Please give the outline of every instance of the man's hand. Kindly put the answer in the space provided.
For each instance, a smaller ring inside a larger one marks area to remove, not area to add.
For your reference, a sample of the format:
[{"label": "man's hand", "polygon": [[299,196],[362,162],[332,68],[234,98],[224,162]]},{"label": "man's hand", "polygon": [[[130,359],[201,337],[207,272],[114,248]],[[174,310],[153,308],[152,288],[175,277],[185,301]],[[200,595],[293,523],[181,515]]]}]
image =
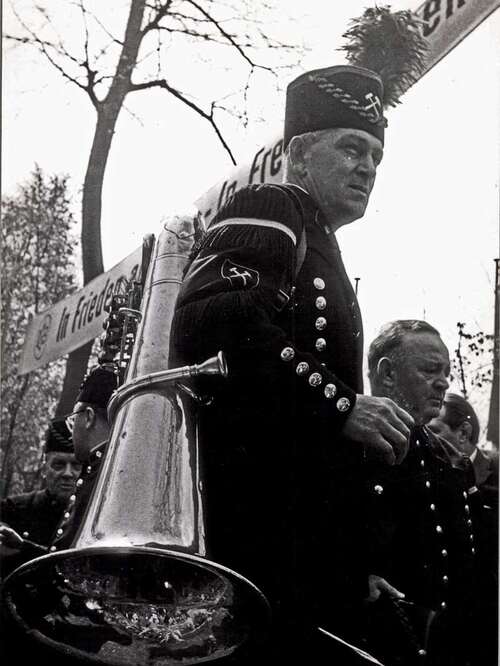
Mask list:
[{"label": "man's hand", "polygon": [[389,464],[399,464],[407,454],[410,429],[414,424],[413,418],[389,398],[357,395],[356,403],[343,428],[343,434],[350,439],[364,444],[368,454],[372,453],[373,457],[380,458]]},{"label": "man's hand", "polygon": [[14,554],[21,550],[24,542],[22,537],[14,530],[3,523],[0,527],[0,554],[5,556]]},{"label": "man's hand", "polygon": [[378,600],[381,595],[386,595],[392,598],[399,599],[404,599],[405,595],[401,592],[392,586],[383,578],[373,574],[371,574],[368,579],[369,589],[369,594],[365,601],[368,602],[373,602]]}]

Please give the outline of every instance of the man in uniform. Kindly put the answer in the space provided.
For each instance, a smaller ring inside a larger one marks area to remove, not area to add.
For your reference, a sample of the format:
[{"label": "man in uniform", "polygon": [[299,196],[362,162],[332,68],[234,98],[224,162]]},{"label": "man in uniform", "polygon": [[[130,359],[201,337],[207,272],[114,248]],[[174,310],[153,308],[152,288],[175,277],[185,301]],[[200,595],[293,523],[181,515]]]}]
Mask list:
[{"label": "man in uniform", "polygon": [[44,466],[45,486],[42,490],[8,497],[2,501],[1,512],[1,519],[4,524],[0,526],[0,538],[5,556],[2,568],[4,576],[23,562],[40,553],[37,546],[46,547],[52,542],[58,524],[62,517],[66,505],[76,486],[76,482],[83,466],[75,457],[71,435],[63,419],[54,419],[50,424],[46,437]]},{"label": "man in uniform", "polygon": [[[470,460],[445,440],[433,434],[426,424],[439,415],[447,388],[450,368],[448,351],[435,328],[422,320],[399,320],[386,325],[370,346],[368,359],[372,395],[389,397],[411,414],[415,421],[410,438],[408,454],[400,466],[389,468],[366,464],[364,477],[367,496],[367,549],[370,573],[370,601],[379,601],[373,608],[372,640],[377,645],[379,658],[388,666],[419,664],[469,666],[473,664],[493,666],[495,652],[491,640],[480,643],[480,624],[484,622],[487,632],[487,604],[485,597],[487,589],[481,544],[482,508]],[[391,598],[397,602],[392,607],[389,602]],[[423,661],[428,649],[428,661]]]},{"label": "man in uniform", "polygon": [[342,598],[361,593],[365,580],[357,546],[360,506],[342,506],[342,489],[353,478],[364,455],[375,456],[388,464],[402,461],[413,419],[390,399],[362,395],[362,324],[356,297],[344,268],[334,232],[364,215],[383,153],[385,120],[382,111],[382,81],[374,72],[350,65],[307,72],[290,84],[287,91],[284,140],[286,185],[253,185],[236,192],[214,218],[189,267],[177,303],[172,329],[172,364],[199,362],[223,349],[230,370],[228,380],[210,379],[196,387],[215,399],[200,413],[209,556],[252,580],[268,596],[274,615],[273,641],[265,647],[265,653],[276,664],[330,656],[330,644],[318,628],[324,617],[340,612]]},{"label": "man in uniform", "polygon": [[433,432],[444,438],[469,457],[473,465],[476,478],[476,485],[481,492],[486,505],[497,515],[498,511],[498,479],[499,475],[498,452],[482,451],[478,446],[480,427],[478,418],[473,408],[467,400],[458,394],[447,393],[440,414],[430,422],[429,427]]},{"label": "man in uniform", "polygon": [[87,376],[81,386],[72,413],[66,422],[72,434],[75,453],[83,468],[74,493],[70,496],[67,508],[57,528],[54,540],[50,548],[51,552],[70,547],[82,520],[93,490],[109,438],[109,426],[107,418],[107,406],[112,394],[118,388],[117,376],[111,367],[97,366]]}]

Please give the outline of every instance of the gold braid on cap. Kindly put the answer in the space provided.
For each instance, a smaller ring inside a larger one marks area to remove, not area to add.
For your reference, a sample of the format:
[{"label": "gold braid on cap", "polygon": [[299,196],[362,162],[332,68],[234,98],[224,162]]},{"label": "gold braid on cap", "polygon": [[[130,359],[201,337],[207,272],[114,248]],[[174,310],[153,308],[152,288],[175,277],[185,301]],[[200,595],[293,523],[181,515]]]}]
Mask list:
[{"label": "gold braid on cap", "polygon": [[427,40],[422,35],[423,20],[415,13],[408,10],[391,12],[390,6],[366,8],[363,15],[350,21],[350,28],[342,35],[348,42],[338,49],[345,51],[349,64],[369,69],[377,73],[383,81],[384,92],[383,107],[398,105],[400,96],[422,76],[425,71],[427,57],[429,48]]},{"label": "gold braid on cap", "polygon": [[373,108],[365,107],[356,99],[341,87],[334,84],[321,75],[311,74],[308,77],[310,81],[315,83],[318,88],[331,95],[349,108],[368,121],[373,124],[387,126],[387,120],[379,113],[375,112]]}]

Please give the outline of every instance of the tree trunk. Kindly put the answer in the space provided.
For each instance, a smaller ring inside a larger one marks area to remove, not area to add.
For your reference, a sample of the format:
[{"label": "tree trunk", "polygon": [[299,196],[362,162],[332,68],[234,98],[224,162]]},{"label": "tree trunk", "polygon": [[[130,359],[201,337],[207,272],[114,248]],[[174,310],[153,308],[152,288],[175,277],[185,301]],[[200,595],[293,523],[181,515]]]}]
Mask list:
[{"label": "tree trunk", "polygon": [[[129,90],[131,76],[136,63],[142,36],[141,30],[146,0],[132,0],[122,50],[115,74],[106,98],[101,102],[97,102],[97,122],[83,187],[82,210],[82,256],[83,278],[85,284],[103,272],[101,233],[101,221],[102,191],[106,165],[117,120],[125,98]],[[90,342],[71,353],[68,358],[61,396],[56,411],[56,417],[70,412],[80,385],[86,372],[92,346]]]},{"label": "tree trunk", "polygon": [[13,473],[13,466],[11,458],[17,414],[28,388],[31,376],[30,372],[23,377],[17,398],[13,403],[9,424],[8,431],[5,437],[5,442],[3,452],[2,466],[1,491],[0,495],[2,499],[8,495]]}]

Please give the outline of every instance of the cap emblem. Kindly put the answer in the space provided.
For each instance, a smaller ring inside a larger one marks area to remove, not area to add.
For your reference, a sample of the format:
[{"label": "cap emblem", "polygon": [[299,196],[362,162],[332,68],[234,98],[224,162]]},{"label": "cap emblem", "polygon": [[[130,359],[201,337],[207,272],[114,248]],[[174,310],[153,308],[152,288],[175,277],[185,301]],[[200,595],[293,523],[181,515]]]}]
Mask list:
[{"label": "cap emblem", "polygon": [[382,114],[382,103],[379,97],[375,93],[371,92],[366,93],[364,97],[367,103],[364,105],[341,87],[329,81],[323,76],[316,74],[309,74],[309,80],[317,85],[319,89],[332,96],[372,124],[383,124],[385,127],[387,123]]}]

